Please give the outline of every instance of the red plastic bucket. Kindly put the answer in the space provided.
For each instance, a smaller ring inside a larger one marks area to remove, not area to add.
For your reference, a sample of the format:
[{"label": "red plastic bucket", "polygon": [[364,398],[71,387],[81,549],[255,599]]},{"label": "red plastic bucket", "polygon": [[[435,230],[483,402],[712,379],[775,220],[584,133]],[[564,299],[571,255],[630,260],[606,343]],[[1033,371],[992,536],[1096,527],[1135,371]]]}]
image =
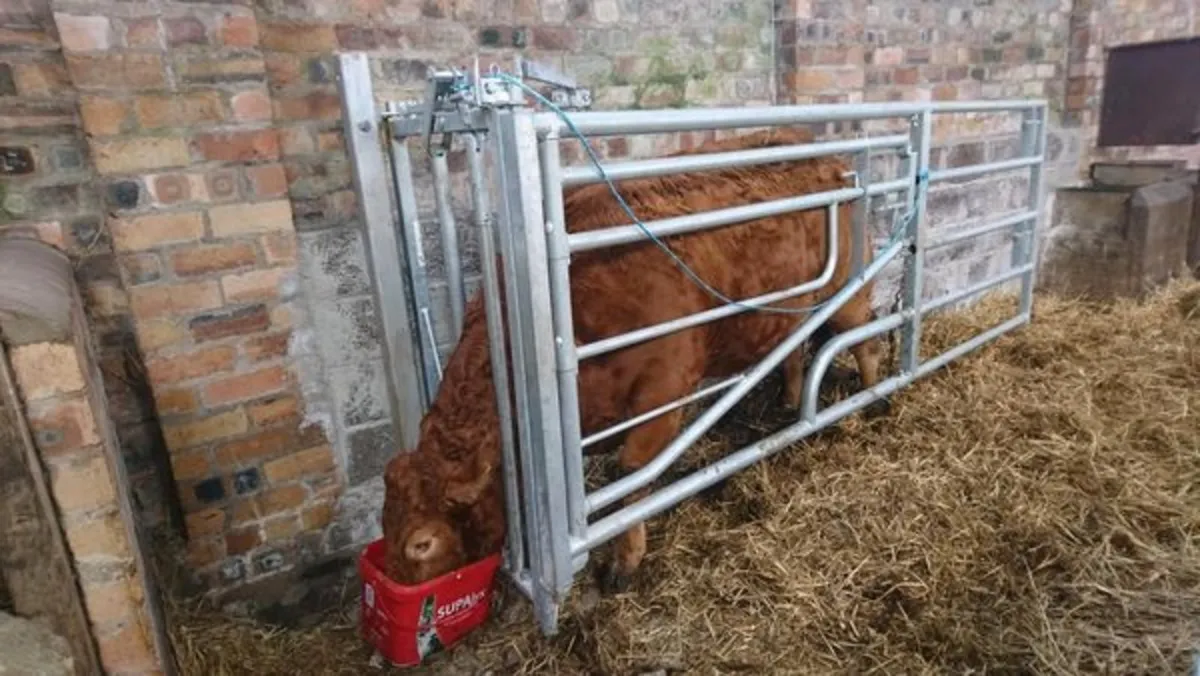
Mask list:
[{"label": "red plastic bucket", "polygon": [[362,587],[360,606],[360,627],[363,637],[388,661],[398,666],[417,666],[428,656],[451,647],[485,621],[489,617],[495,576],[501,562],[501,555],[497,554],[416,586],[405,586],[387,578],[383,571],[384,541],[380,539],[367,546],[358,560]]}]

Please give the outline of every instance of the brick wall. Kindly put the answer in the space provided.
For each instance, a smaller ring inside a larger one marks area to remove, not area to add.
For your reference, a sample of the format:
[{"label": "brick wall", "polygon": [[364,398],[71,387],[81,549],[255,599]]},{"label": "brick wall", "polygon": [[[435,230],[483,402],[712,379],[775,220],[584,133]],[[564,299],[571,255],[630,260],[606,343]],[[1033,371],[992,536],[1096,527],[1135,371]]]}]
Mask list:
[{"label": "brick wall", "polygon": [[71,81],[80,94],[80,110],[99,186],[110,202],[106,221],[164,438],[189,541],[189,565],[215,586],[280,569],[296,546],[295,537],[306,525],[317,528],[340,484],[322,430],[302,427],[286,354],[295,263],[292,217],[280,155],[280,135],[274,126],[255,14],[243,3],[192,3],[54,2],[55,17]]},{"label": "brick wall", "polygon": [[[30,195],[53,183],[53,198],[20,223],[75,253],[98,334],[110,399],[147,522],[159,520],[178,501],[190,542],[190,564],[208,587],[227,589],[287,569],[298,569],[377,536],[382,466],[396,449],[387,409],[377,325],[337,99],[333,53],[345,49],[370,53],[380,102],[419,95],[426,65],[465,65],[475,53],[502,63],[518,51],[569,72],[594,89],[598,108],[1017,97],[1046,97],[1051,101],[1050,182],[1074,181],[1090,153],[1105,45],[1198,31],[1193,0],[1035,1],[1017,4],[902,0],[717,0],[705,3],[613,0],[320,0],[243,2],[26,0],[41,29],[3,34],[12,44],[0,67],[0,94],[26,112],[33,101],[47,110],[0,134],[60,140],[79,155],[78,168],[19,179]],[[934,160],[943,167],[1012,157],[1019,129],[1013,117],[961,116],[936,127]],[[940,223],[1007,210],[1023,200],[1028,187],[1017,174],[941,188],[930,199],[930,216]],[[1003,242],[993,240],[943,253],[933,263],[930,293],[983,278],[1008,262]],[[698,135],[604,141],[602,154],[640,156],[696,142]],[[442,275],[427,172],[417,167],[432,274]],[[452,153],[456,213],[467,216],[463,157]],[[476,284],[475,242],[462,235],[469,289]],[[445,284],[433,285],[436,310],[448,314]],[[50,153],[49,166],[74,157]]]}]

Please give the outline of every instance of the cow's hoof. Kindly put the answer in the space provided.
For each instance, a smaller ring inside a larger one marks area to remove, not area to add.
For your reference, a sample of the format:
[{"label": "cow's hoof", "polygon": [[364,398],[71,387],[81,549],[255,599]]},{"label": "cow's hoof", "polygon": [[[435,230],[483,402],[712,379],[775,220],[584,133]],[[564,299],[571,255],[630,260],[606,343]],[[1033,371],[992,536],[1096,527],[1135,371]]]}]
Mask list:
[{"label": "cow's hoof", "polygon": [[886,399],[880,399],[868,405],[864,408],[864,416],[868,419],[874,419],[887,416],[891,411],[892,406],[890,401]]},{"label": "cow's hoof", "polygon": [[619,572],[615,565],[609,564],[601,569],[598,576],[598,583],[601,592],[606,595],[613,595],[622,593],[628,590],[630,586],[631,579],[630,575]]}]

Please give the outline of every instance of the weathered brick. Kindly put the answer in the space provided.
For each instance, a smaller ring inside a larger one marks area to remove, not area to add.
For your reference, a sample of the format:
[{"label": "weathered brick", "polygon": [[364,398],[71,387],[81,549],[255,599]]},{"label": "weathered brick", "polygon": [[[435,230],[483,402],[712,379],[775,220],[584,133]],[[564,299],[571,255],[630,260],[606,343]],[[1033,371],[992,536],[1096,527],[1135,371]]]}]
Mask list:
[{"label": "weathered brick", "polygon": [[186,563],[194,569],[204,568],[217,562],[225,556],[224,538],[209,538],[207,539],[189,539],[187,548]]},{"label": "weathered brick", "polygon": [[297,418],[279,426],[245,438],[223,444],[215,450],[214,460],[221,467],[249,466],[265,458],[276,456],[293,450],[318,446],[327,442],[319,426],[312,425],[302,429],[297,429],[299,422]]},{"label": "weathered brick", "polygon": [[323,502],[308,508],[303,511],[302,516],[302,525],[305,530],[312,530],[324,528],[332,522],[334,514],[333,504],[329,502]]},{"label": "weathered brick", "polygon": [[182,127],[205,123],[219,122],[223,117],[222,100],[217,92],[196,92],[185,94],[173,94],[166,96],[140,96],[135,101],[134,107],[140,124],[147,129],[153,129],[165,127]]},{"label": "weathered brick", "polygon": [[249,373],[236,375],[212,382],[204,388],[204,399],[209,406],[217,406],[260,397],[277,392],[286,387],[288,380],[287,372],[281,367],[273,366]]},{"label": "weathered brick", "polygon": [[231,97],[230,104],[234,119],[241,121],[257,121],[270,120],[272,115],[271,99],[264,90],[255,89],[238,93]]},{"label": "weathered brick", "polygon": [[122,252],[131,252],[147,250],[174,243],[195,242],[204,236],[204,227],[203,214],[195,211],[161,213],[125,218],[115,219],[109,224],[115,250]]},{"label": "weathered brick", "polygon": [[97,642],[102,662],[110,673],[157,673],[160,669],[141,623],[134,614],[129,620],[113,633],[99,636]]},{"label": "weathered brick", "polygon": [[242,434],[247,430],[248,423],[244,410],[239,408],[185,423],[168,423],[164,425],[164,436],[168,447],[173,451],[199,445]]},{"label": "weathered brick", "polygon": [[291,231],[292,223],[290,203],[286,199],[267,202],[222,206],[212,208],[209,212],[211,235],[215,237],[227,237],[245,234],[279,231]]},{"label": "weathered brick", "polygon": [[167,346],[176,344],[182,341],[187,334],[183,328],[173,319],[163,318],[163,319],[143,320],[136,323],[135,328],[139,345],[143,351],[150,353]]},{"label": "weathered brick", "polygon": [[214,201],[227,201],[240,198],[240,189],[235,170],[229,168],[225,168],[210,172],[204,176],[206,190]]},{"label": "weathered brick", "polygon": [[221,286],[227,302],[236,303],[273,299],[278,298],[280,285],[284,277],[290,272],[286,268],[270,268],[226,275],[221,278]]},{"label": "weathered brick", "polygon": [[63,49],[66,53],[79,52],[102,51],[109,49],[112,44],[112,31],[111,24],[108,18],[104,16],[80,16],[61,13],[55,13],[54,17],[56,26]]},{"label": "weathered brick", "polygon": [[174,47],[190,45],[203,45],[209,42],[205,24],[195,17],[182,17],[180,18],[168,18],[163,20],[164,30],[168,46]]},{"label": "weathered brick", "polygon": [[270,318],[264,305],[258,304],[253,306],[228,310],[200,315],[190,320],[188,325],[194,339],[199,342],[224,338],[236,335],[244,335],[266,330],[270,325]]},{"label": "weathered brick", "polygon": [[138,318],[145,319],[162,317],[173,314],[189,314],[214,309],[222,305],[220,290],[215,281],[197,282],[139,287],[130,289],[130,303],[132,311]]},{"label": "weathered brick", "polygon": [[215,346],[175,356],[148,360],[146,367],[150,380],[157,385],[175,383],[215,373],[226,372],[232,369],[236,355],[235,348],[228,346]]},{"label": "weathered brick", "polygon": [[224,510],[219,508],[211,508],[185,515],[185,522],[188,538],[202,538],[207,536],[218,535],[224,531],[226,523],[226,514]]},{"label": "weathered brick", "polygon": [[69,520],[64,525],[64,531],[73,556],[78,559],[94,557],[101,557],[117,559],[125,559],[130,556],[129,539],[118,512],[114,510],[100,514]]},{"label": "weathered brick", "polygon": [[330,52],[337,48],[337,41],[333,27],[327,24],[310,24],[295,22],[270,22],[259,25],[261,45],[265,50],[287,52]]},{"label": "weathered brick", "polygon": [[101,625],[128,618],[136,613],[136,607],[131,597],[129,581],[123,579],[115,582],[103,583],[84,583],[82,587],[83,595],[89,618],[94,625]]},{"label": "weathered brick", "polygon": [[45,97],[65,93],[71,89],[72,83],[67,69],[61,64],[55,61],[43,60],[32,63],[20,63],[12,65],[12,74],[16,91],[19,96],[32,97]]},{"label": "weathered brick", "polygon": [[9,358],[23,399],[27,402],[60,394],[81,391],[85,383],[74,345],[69,343],[53,343],[45,342],[12,347],[9,353]]},{"label": "weathered brick", "polygon": [[195,412],[199,406],[199,400],[193,391],[185,389],[175,389],[155,393],[155,404],[160,415],[186,414]]},{"label": "weathered brick", "polygon": [[[171,257],[173,271],[179,276],[190,276],[237,269],[256,264],[257,254],[253,245],[246,242],[231,242],[229,243],[195,247],[175,251]],[[195,237],[199,240],[203,229],[201,224],[201,234]]]},{"label": "weathered brick", "polygon": [[301,529],[301,521],[299,517],[295,515],[287,515],[265,521],[262,528],[265,542],[275,542],[287,539],[297,534]]},{"label": "weathered brick", "polygon": [[293,453],[289,455],[264,464],[263,469],[268,479],[273,483],[278,483],[310,476],[332,472],[335,468],[332,450],[329,446],[323,446]]},{"label": "weathered brick", "polygon": [[94,141],[92,146],[93,158],[96,168],[101,174],[112,174],[138,172],[187,165],[190,161],[187,145],[182,138],[168,137],[147,137],[140,138]]},{"label": "weathered brick", "polygon": [[142,19],[125,20],[124,43],[126,47],[136,49],[162,48],[162,41],[157,18],[142,18]]},{"label": "weathered brick", "polygon": [[192,148],[202,160],[236,162],[279,159],[278,133],[273,129],[205,134],[197,135],[192,142]]},{"label": "weathered brick", "polygon": [[330,121],[340,119],[341,111],[340,99],[336,94],[325,92],[312,92],[301,96],[287,97],[276,96],[274,109],[277,119],[288,121],[313,120],[325,120]]},{"label": "weathered brick", "polygon": [[226,536],[225,543],[227,555],[234,556],[248,552],[263,543],[260,527],[253,526],[229,532]]},{"label": "weathered brick", "polygon": [[293,484],[271,490],[261,496],[257,500],[259,509],[264,516],[268,516],[292,510],[303,505],[308,496],[308,492],[302,485]]},{"label": "weathered brick", "polygon": [[219,30],[219,39],[225,46],[244,48],[258,46],[258,34],[257,23],[254,16],[234,15],[223,17]]},{"label": "weathered brick", "polygon": [[127,129],[130,119],[128,106],[122,101],[117,99],[91,96],[81,96],[80,101],[80,112],[84,130],[90,134],[97,136],[103,136],[117,134]]},{"label": "weathered brick", "polygon": [[[172,475],[176,481],[186,481],[204,479],[212,474],[212,466],[208,454],[205,450],[195,450],[174,453],[170,456]],[[196,533],[189,533],[189,537],[194,537]]]},{"label": "weathered brick", "polygon": [[80,396],[68,398],[57,398],[41,401],[31,405],[28,410],[29,423],[39,450],[45,455],[68,452],[84,447],[100,443],[101,439],[98,433],[93,412],[88,400]]},{"label": "weathered brick", "polygon": [[297,259],[296,238],[294,234],[290,232],[279,233],[267,235],[261,238],[261,243],[268,263],[274,265],[295,263]]},{"label": "weathered brick", "polygon": [[138,90],[164,87],[166,83],[164,65],[158,54],[131,53],[111,54],[71,55],[66,56],[67,68],[73,82],[82,89],[98,88]]},{"label": "weathered brick", "polygon": [[261,198],[284,197],[287,193],[287,177],[282,165],[278,164],[247,167],[245,172],[250,184],[253,196]]},{"label": "weathered brick", "polygon": [[174,72],[185,84],[218,84],[240,82],[262,82],[265,72],[262,58],[247,56],[214,56],[207,53],[173,54]]},{"label": "weathered brick", "polygon": [[192,197],[191,180],[187,174],[173,173],[147,177],[147,184],[153,197],[159,204],[166,205],[189,201]]},{"label": "weathered brick", "polygon": [[114,503],[115,497],[112,479],[107,463],[101,452],[97,451],[81,454],[71,457],[57,458],[48,463],[53,493],[60,510],[67,513],[77,511],[93,509]]},{"label": "weathered brick", "polygon": [[253,425],[260,427],[266,427],[274,425],[299,415],[299,402],[296,397],[289,395],[284,395],[249,404],[245,407]]}]

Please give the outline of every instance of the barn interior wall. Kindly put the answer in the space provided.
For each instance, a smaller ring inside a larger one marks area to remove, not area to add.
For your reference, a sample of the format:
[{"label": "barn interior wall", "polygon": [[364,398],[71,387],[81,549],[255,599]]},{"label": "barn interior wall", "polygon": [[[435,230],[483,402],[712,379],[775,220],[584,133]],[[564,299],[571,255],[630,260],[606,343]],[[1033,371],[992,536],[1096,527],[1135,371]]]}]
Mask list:
[{"label": "barn interior wall", "polygon": [[[420,95],[426,65],[466,64],[476,52],[502,60],[517,52],[548,62],[593,87],[598,109],[810,102],[1045,97],[1052,105],[1048,161],[1051,186],[1078,179],[1092,153],[1105,46],[1197,33],[1196,0],[1032,0],[1024,3],[900,0],[472,0],[264,0],[240,2],[26,0],[43,31],[14,39],[0,56],[0,98],[14,120],[34,102],[57,112],[59,123],[27,122],[0,129],[15,144],[40,148],[42,136],[76,150],[74,168],[12,180],[13,192],[35,198],[46,183],[75,185],[21,217],[5,212],[9,221],[47,233],[87,262],[79,268],[102,349],[121,440],[139,481],[143,519],[162,524],[177,502],[189,541],[189,564],[207,588],[226,590],[309,566],[377,536],[382,466],[396,449],[386,402],[379,338],[358,213],[342,132],[333,54],[346,49],[369,52],[380,102]],[[1016,152],[1018,127],[983,117],[939,125],[933,158],[939,167],[1003,158]],[[929,197],[934,222],[1013,209],[1027,189],[1015,174],[984,185],[948,186]],[[994,240],[934,261],[929,293],[983,278],[1007,265],[1008,253]],[[640,156],[692,143],[687,136],[605,141],[600,150],[609,157]],[[433,218],[425,217],[432,274],[442,278]],[[474,242],[464,233],[468,289],[478,282]],[[434,282],[435,311],[450,312],[444,283]],[[418,172],[421,206],[432,215],[427,175]],[[464,157],[450,157],[456,183],[463,186]],[[1158,156],[1194,149],[1108,151]],[[456,190],[455,211],[467,215],[466,191]]]}]

